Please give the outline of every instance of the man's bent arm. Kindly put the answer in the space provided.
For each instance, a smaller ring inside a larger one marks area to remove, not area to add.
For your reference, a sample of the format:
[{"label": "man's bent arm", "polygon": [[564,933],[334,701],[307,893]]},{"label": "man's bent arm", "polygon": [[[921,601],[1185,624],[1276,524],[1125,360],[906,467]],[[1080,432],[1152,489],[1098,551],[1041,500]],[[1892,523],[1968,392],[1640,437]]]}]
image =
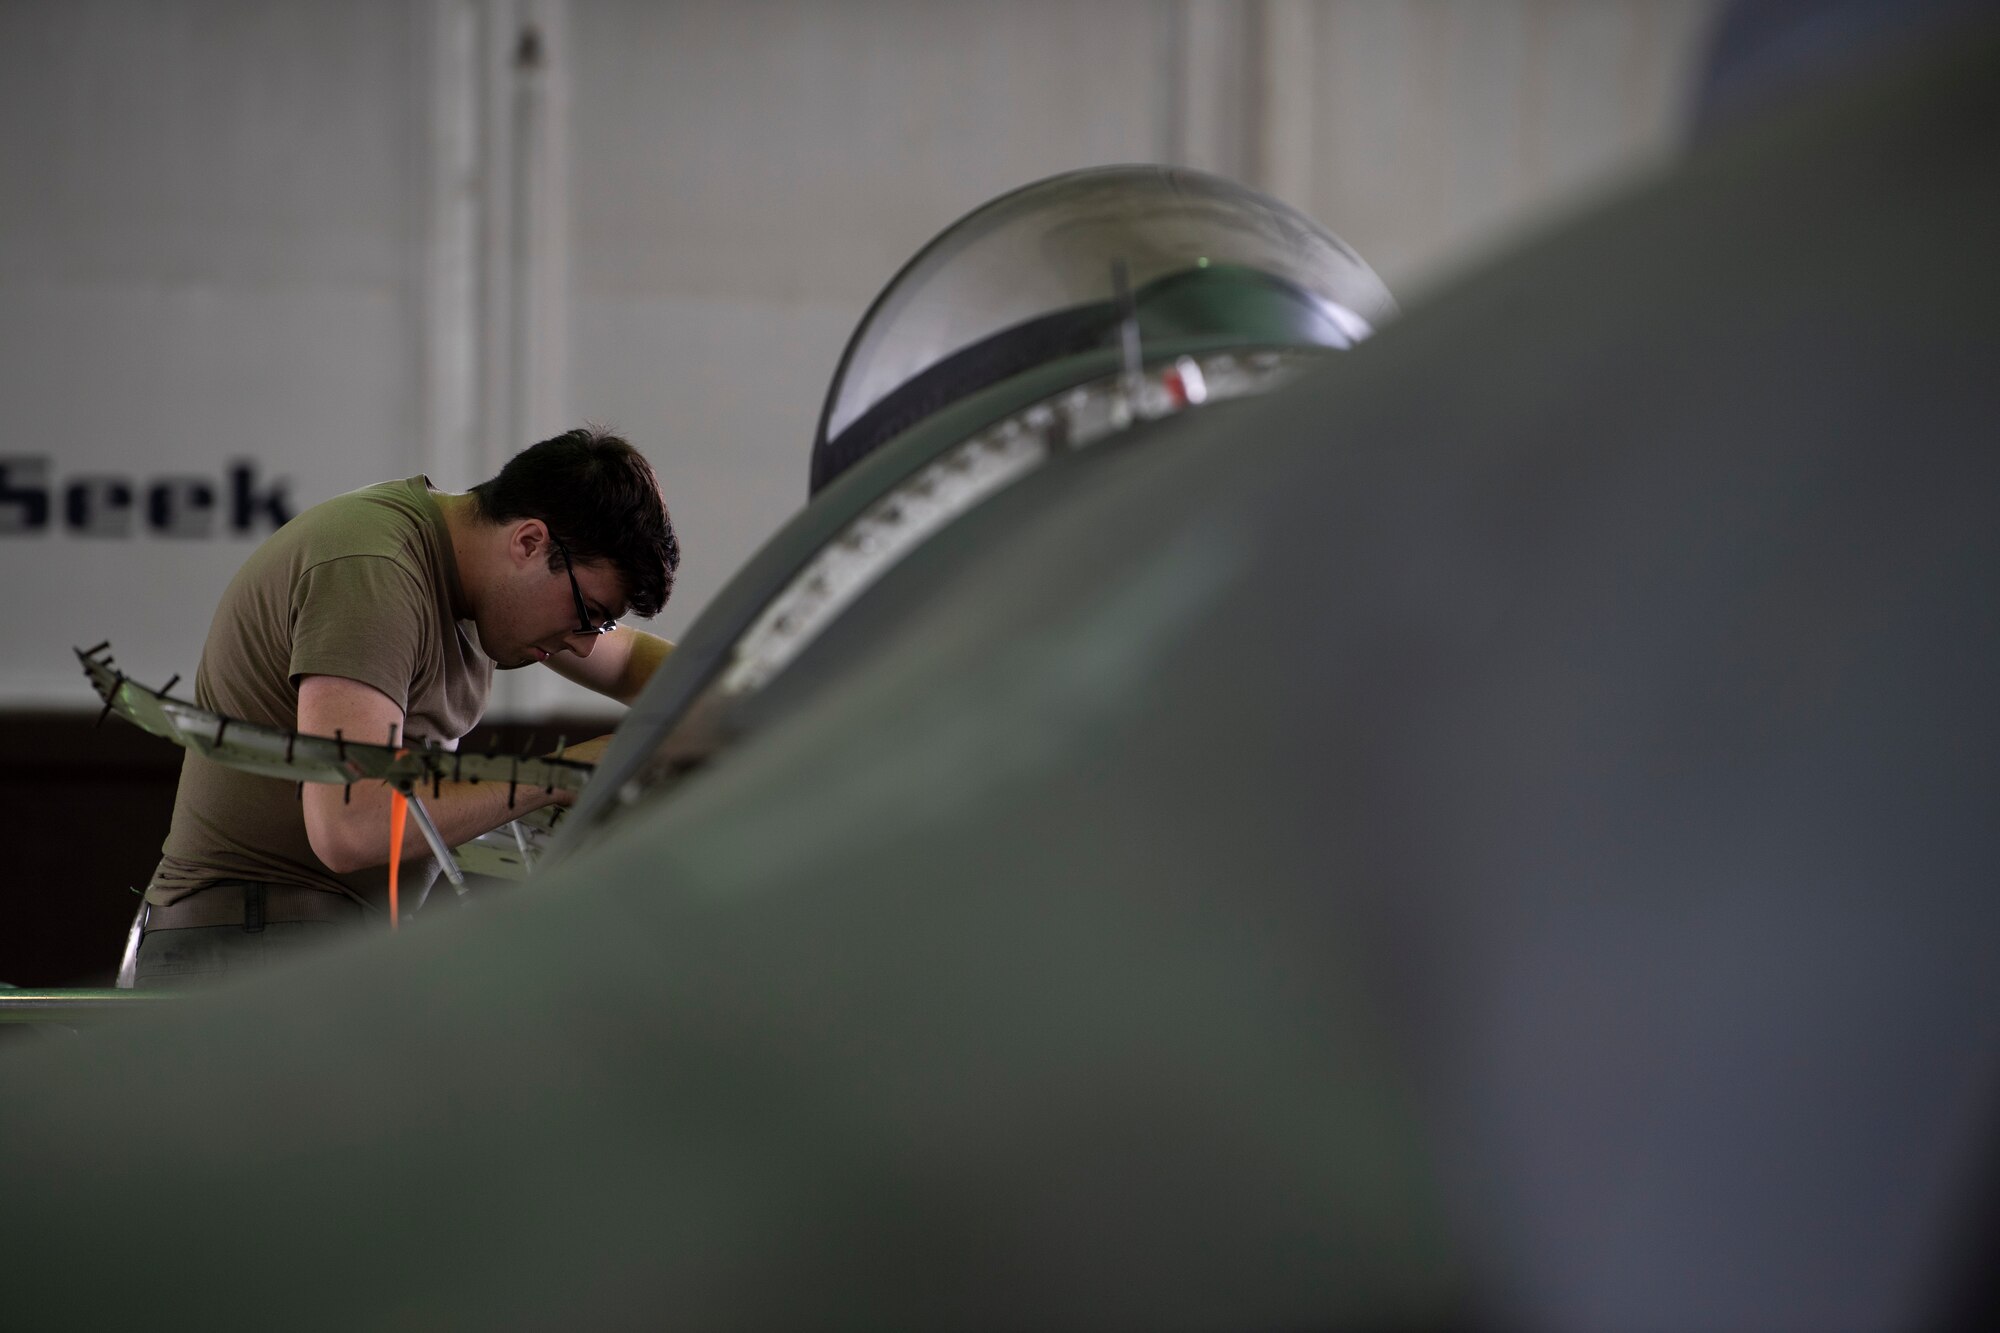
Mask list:
[{"label": "man's bent arm", "polygon": [[633,702],[660,665],[673,650],[673,643],[645,632],[621,626],[597,640],[586,657],[572,652],[559,653],[549,659],[547,665],[565,678],[624,704]]},{"label": "man's bent arm", "polygon": [[[349,797],[338,784],[306,783],[302,797],[306,830],[313,852],[333,873],[342,874],[385,864],[390,860],[389,837],[390,786],[378,781],[354,783]],[[400,738],[404,716],[395,702],[373,687],[344,677],[312,675],[299,682],[298,729],[303,734],[333,736],[337,730],[352,738],[389,737],[392,725]],[[545,793],[540,787],[518,787],[510,809],[508,783],[444,782],[434,797],[428,787],[420,793],[447,846],[455,847],[538,807],[570,800],[566,792]],[[405,860],[428,853],[422,836],[408,829],[403,848]]]}]

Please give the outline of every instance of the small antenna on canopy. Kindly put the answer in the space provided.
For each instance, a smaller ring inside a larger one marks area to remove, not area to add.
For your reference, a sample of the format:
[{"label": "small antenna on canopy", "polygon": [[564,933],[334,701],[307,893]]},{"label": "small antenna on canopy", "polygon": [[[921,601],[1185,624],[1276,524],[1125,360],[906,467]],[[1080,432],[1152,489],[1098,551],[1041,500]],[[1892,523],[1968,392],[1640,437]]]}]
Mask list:
[{"label": "small antenna on canopy", "polygon": [[1134,379],[1141,375],[1143,365],[1140,333],[1135,301],[1131,288],[1127,266],[1123,258],[1112,261],[1111,272],[1114,300],[1119,315],[1121,348],[1124,374]]}]

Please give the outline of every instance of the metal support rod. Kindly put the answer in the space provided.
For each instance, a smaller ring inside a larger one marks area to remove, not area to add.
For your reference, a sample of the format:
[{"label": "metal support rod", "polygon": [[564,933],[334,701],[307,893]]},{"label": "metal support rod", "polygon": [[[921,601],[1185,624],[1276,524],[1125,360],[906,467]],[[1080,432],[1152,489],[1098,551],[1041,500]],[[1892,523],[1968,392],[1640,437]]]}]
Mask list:
[{"label": "metal support rod", "polygon": [[405,793],[411,813],[419,829],[440,865],[443,873],[461,895],[466,892],[464,875],[444,841],[429,813],[412,786],[411,790]]},{"label": "metal support rod", "polygon": [[115,989],[131,989],[135,986],[138,950],[148,913],[148,905],[142,897],[130,927],[115,984]]}]

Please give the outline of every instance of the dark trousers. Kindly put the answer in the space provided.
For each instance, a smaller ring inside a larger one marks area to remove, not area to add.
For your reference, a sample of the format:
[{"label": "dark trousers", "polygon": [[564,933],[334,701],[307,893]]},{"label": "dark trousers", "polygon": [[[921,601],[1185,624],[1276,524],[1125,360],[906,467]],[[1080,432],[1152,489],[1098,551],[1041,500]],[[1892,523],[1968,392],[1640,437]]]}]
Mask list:
[{"label": "dark trousers", "polygon": [[[280,965],[362,928],[362,908],[339,899],[317,897],[311,892],[233,881],[200,892],[195,912],[186,911],[186,902],[171,909],[149,909],[152,915],[183,919],[181,925],[152,925],[151,917],[139,942],[131,987],[191,987]],[[215,921],[224,916],[223,925],[190,925],[186,919]]]},{"label": "dark trousers", "polygon": [[266,922],[253,931],[240,924],[146,930],[140,939],[133,988],[196,987],[284,963],[353,933],[359,927],[324,921]]}]

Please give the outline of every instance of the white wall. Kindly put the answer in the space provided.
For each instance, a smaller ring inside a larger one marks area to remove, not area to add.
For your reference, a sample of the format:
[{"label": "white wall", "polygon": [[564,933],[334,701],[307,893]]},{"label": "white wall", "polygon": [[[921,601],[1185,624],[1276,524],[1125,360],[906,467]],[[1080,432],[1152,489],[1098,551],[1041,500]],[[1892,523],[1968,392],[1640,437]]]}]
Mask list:
[{"label": "white wall", "polygon": [[[0,704],[87,705],[66,648],[110,637],[140,679],[191,674],[216,594],[257,535],[232,533],[226,493],[205,537],[151,532],[143,483],[165,474],[220,479],[237,459],[286,482],[294,505],[419,469],[455,489],[488,475],[514,449],[586,417],[623,428],[659,468],[688,555],[679,592],[659,624],[671,636],[802,500],[819,400],[849,330],[879,286],[930,235],[998,191],[1074,165],[1152,159],[1216,169],[1274,191],[1337,230],[1407,295],[1608,172],[1667,144],[1707,0],[1152,0],[1005,5],[615,0],[127,0],[14,0],[0,7],[0,392],[8,406],[0,459],[43,459],[53,481],[109,473],[142,483],[125,536],[68,531],[0,532]],[[588,702],[561,682],[513,672],[497,709],[519,715]],[[0,529],[25,512],[0,496]]]},{"label": "white wall", "polygon": [[[376,475],[415,471],[412,274],[418,255],[409,201],[421,162],[410,136],[412,71],[385,55],[408,47],[409,7],[380,3],[328,6],[48,3],[0,5],[0,451],[18,480],[26,459],[41,459],[55,483],[98,473],[146,480],[178,473],[219,482],[233,460],[251,459],[261,478],[282,478],[293,502],[306,502]],[[215,596],[265,525],[237,536],[225,502],[204,536],[150,536],[144,512],[123,514],[129,535],[80,535],[66,528],[59,496],[51,531],[0,535],[0,701],[84,706],[90,698],[67,648],[111,637],[157,680],[192,668]],[[0,505],[0,527],[23,517],[18,505]],[[115,527],[121,511],[97,506]]]},{"label": "white wall", "polygon": [[1351,0],[1307,6],[1293,45],[1312,57],[1294,81],[1310,88],[1292,112],[1310,125],[1309,141],[1266,182],[1337,228],[1402,295],[1415,295],[1483,254],[1672,145],[1712,5],[1708,0],[1424,0]]}]

